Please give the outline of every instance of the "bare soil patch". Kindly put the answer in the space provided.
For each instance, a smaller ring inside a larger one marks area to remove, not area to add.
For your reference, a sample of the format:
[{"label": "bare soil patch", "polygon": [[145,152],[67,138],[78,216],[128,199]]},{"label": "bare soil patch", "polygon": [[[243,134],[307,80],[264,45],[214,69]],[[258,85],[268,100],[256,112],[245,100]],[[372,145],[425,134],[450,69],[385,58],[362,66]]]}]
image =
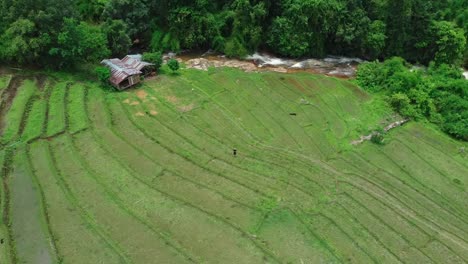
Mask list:
[{"label": "bare soil patch", "polygon": [[148,94],[146,91],[142,90],[138,90],[136,93],[137,97],[142,100],[147,99],[145,98],[149,95]]},{"label": "bare soil patch", "polygon": [[164,97],[167,98],[165,99],[172,103],[175,104],[179,102],[179,99],[177,97],[173,96],[168,96]]},{"label": "bare soil patch", "polygon": [[47,78],[47,76],[42,74],[41,75],[37,75],[36,78],[36,85],[37,87],[40,91],[44,91],[44,88],[46,84]]},{"label": "bare soil patch", "polygon": [[179,111],[184,112],[188,112],[194,109],[195,106],[192,102],[191,104],[178,107]]}]

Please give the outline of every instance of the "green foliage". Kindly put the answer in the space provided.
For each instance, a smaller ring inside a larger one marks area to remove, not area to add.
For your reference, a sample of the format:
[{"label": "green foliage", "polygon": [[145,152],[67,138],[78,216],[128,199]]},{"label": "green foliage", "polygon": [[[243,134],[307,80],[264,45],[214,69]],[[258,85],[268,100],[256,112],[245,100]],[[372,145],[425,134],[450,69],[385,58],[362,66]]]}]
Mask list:
[{"label": "green foliage", "polygon": [[366,51],[366,55],[372,59],[377,58],[381,56],[384,50],[386,44],[387,36],[385,35],[386,27],[385,22],[378,20],[372,22],[369,26],[368,31],[365,37],[364,48]]},{"label": "green foliage", "polygon": [[15,139],[19,136],[20,128],[22,121],[25,116],[25,113],[29,111],[30,103],[34,98],[37,92],[34,81],[29,80],[25,80],[24,82],[18,89],[17,95],[14,99],[10,109],[6,116],[6,125],[1,138],[1,142],[9,142]]},{"label": "green foliage", "polygon": [[108,0],[77,0],[77,6],[81,16],[84,20],[99,21],[100,18],[103,11]]},{"label": "green foliage", "polygon": [[49,51],[53,44],[57,41],[57,37],[62,28],[63,21],[63,17],[72,18],[76,17],[75,7],[67,0],[39,0],[35,1],[23,0],[6,0],[0,2],[0,60],[6,61],[11,63],[28,64],[33,64],[42,66],[55,64],[50,57]]},{"label": "green foliage", "polygon": [[382,129],[379,130],[374,132],[371,137],[371,142],[378,145],[383,145],[385,140],[385,133]]},{"label": "green foliage", "polygon": [[278,200],[274,198],[267,198],[269,199],[264,199],[259,203],[258,208],[263,214],[268,214],[270,213],[278,207]]},{"label": "green foliage", "polygon": [[150,44],[150,49],[152,52],[173,51],[175,52],[180,51],[181,48],[179,40],[173,36],[170,32],[166,33],[163,32],[163,31],[157,30],[153,32]]},{"label": "green foliage", "polygon": [[168,67],[170,68],[172,72],[174,72],[178,71],[180,67],[179,62],[175,59],[170,59],[167,63]]},{"label": "green foliage", "polygon": [[131,40],[127,33],[127,25],[121,20],[108,20],[103,24],[102,29],[103,33],[107,36],[107,44],[111,51],[113,57],[122,57],[127,54],[128,51],[131,46]]},{"label": "green foliage", "polygon": [[47,126],[46,135],[49,136],[53,136],[65,130],[66,126],[65,121],[65,108],[66,108],[65,104],[65,100],[68,83],[61,82],[54,87],[53,88],[49,98],[48,122]]},{"label": "green foliage", "polygon": [[10,75],[2,75],[4,76],[0,76],[0,93],[2,93],[2,90],[6,88],[9,84],[11,80],[12,76]]},{"label": "green foliage", "polygon": [[453,179],[453,182],[458,185],[462,185],[462,182],[458,179]]},{"label": "green foliage", "polygon": [[381,64],[374,62],[362,64],[358,69],[357,82],[365,89],[372,92],[380,92],[388,96],[389,101],[393,108],[403,116],[415,119],[427,118],[430,121],[440,126],[442,130],[459,139],[468,140],[468,100],[468,82],[464,80],[458,67],[444,64],[439,65],[432,63],[426,72],[415,70],[410,70],[406,65],[405,61],[400,58],[393,58]]},{"label": "green foliage", "polygon": [[86,88],[81,85],[75,85],[70,87],[67,99],[67,112],[69,124],[68,128],[71,133],[75,133],[84,129],[88,127],[88,121],[86,113],[85,104]]},{"label": "green foliage", "polygon": [[101,84],[105,86],[109,85],[109,80],[111,76],[111,70],[107,67],[99,66],[95,68],[95,72],[98,79],[101,83]]},{"label": "green foliage", "polygon": [[334,1],[310,0],[305,1],[299,0],[293,0],[288,2],[281,16],[274,20],[269,34],[267,43],[274,51],[286,56],[292,56],[296,57],[303,56],[316,56],[320,57],[325,55],[325,50],[326,36],[334,31],[339,14],[343,7],[341,3]]},{"label": "green foliage", "polygon": [[19,19],[11,24],[5,32],[0,37],[0,58],[9,62],[13,62],[22,64],[25,63],[32,63],[38,60],[44,52],[44,48],[51,42],[50,36],[46,33],[42,34],[37,34],[38,29],[35,23],[27,19]]},{"label": "green foliage", "polygon": [[151,19],[150,14],[151,9],[147,0],[134,0],[130,1],[122,0],[109,0],[104,9],[102,13],[102,17],[105,21],[108,20],[122,20],[127,25],[128,33],[131,39],[136,40],[145,39],[149,39],[150,34],[149,27]]},{"label": "green foliage", "polygon": [[59,61],[59,67],[70,67],[79,62],[96,62],[109,56],[110,52],[107,47],[107,41],[106,37],[99,28],[88,24],[84,22],[78,23],[77,20],[65,18],[63,30],[58,36],[58,40],[57,47],[52,48],[49,53],[50,55],[58,57]]},{"label": "green foliage", "polygon": [[[232,44],[243,46],[234,49],[242,56],[243,50],[247,52],[252,52],[256,50],[261,43],[262,39],[262,29],[261,25],[267,13],[264,2],[260,1],[251,3],[249,0],[234,0],[229,9],[233,11],[228,17],[228,19],[232,19],[232,31],[229,39],[237,41]],[[229,44],[227,42],[226,48],[227,50]]]},{"label": "green foliage", "polygon": [[422,117],[411,103],[411,101],[407,94],[399,92],[396,93],[392,94],[390,97],[390,103],[394,109],[404,116],[409,117],[418,118]]},{"label": "green foliage", "polygon": [[154,68],[157,70],[159,70],[161,66],[163,61],[161,52],[154,52],[152,53],[143,53],[143,60],[151,63],[154,64]]},{"label": "green foliage", "polygon": [[359,70],[357,72],[357,81],[361,87],[363,87],[367,90],[373,92],[377,92],[383,89],[382,85],[385,79],[385,76],[383,76],[383,67],[380,63],[376,62],[367,62],[369,63],[364,63],[359,66]]},{"label": "green foliage", "polygon": [[434,61],[438,64],[460,64],[462,61],[466,46],[466,39],[464,35],[464,31],[461,29],[456,27],[454,23],[443,21],[435,21],[433,24],[433,28],[435,39],[435,43],[436,49]]},{"label": "green foliage", "polygon": [[46,114],[47,102],[43,100],[36,100],[33,104],[28,117],[23,134],[21,135],[21,139],[25,141],[29,141],[40,137],[43,132],[44,125],[46,121]]},{"label": "green foliage", "polygon": [[124,56],[131,46],[152,52],[213,49],[232,57],[242,57],[259,49],[268,49],[280,55],[291,57],[302,57],[306,56],[321,57],[330,54],[364,57],[369,60],[400,56],[413,63],[427,64],[431,61],[441,64],[468,64],[468,48],[466,44],[468,33],[468,8],[465,0],[442,1],[430,0],[404,0],[400,1],[380,0],[281,0],[277,1],[267,0],[188,1],[112,0],[79,0],[75,1],[59,0],[5,0],[0,10],[0,60],[12,63],[69,66],[80,63],[94,61],[98,57],[111,54],[116,57]]},{"label": "green foliage", "polygon": [[308,38],[306,34],[297,34],[293,25],[293,22],[288,19],[284,17],[279,17],[274,20],[269,34],[268,45],[274,49],[277,53],[288,56],[297,57],[303,56],[308,53],[309,47]]},{"label": "green foliage", "polygon": [[[181,6],[171,11],[167,20],[171,21],[169,31],[171,41],[167,43],[161,43],[162,49],[172,48],[169,50],[178,51],[179,46],[183,47],[186,49],[196,49],[208,46],[214,36],[219,35],[215,17],[213,14],[205,12],[195,7]],[[178,43],[173,43],[174,39],[178,39]]]},{"label": "green foliage", "polygon": [[228,57],[238,57],[243,58],[247,56],[248,55],[248,51],[240,41],[238,38],[231,38],[231,39],[227,41],[225,45],[224,52]]}]

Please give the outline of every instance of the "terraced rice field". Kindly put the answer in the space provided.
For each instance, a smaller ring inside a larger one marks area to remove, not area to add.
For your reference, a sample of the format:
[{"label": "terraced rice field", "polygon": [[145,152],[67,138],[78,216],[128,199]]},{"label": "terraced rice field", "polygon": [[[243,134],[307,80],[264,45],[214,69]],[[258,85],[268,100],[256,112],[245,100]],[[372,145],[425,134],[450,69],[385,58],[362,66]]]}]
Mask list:
[{"label": "terraced rice field", "polygon": [[124,92],[111,92],[102,89],[95,83],[64,74],[42,76],[4,75],[0,77],[1,109],[1,141],[0,156],[1,176],[0,263],[340,263],[468,263],[468,159],[460,150],[468,145],[449,138],[426,124],[413,122],[391,131],[383,147],[368,142],[352,147],[351,141],[393,120],[382,99],[370,96],[348,81],[312,74],[245,73],[231,69],[211,69],[207,72],[184,70],[179,76],[163,75],[144,82],[140,87]]}]

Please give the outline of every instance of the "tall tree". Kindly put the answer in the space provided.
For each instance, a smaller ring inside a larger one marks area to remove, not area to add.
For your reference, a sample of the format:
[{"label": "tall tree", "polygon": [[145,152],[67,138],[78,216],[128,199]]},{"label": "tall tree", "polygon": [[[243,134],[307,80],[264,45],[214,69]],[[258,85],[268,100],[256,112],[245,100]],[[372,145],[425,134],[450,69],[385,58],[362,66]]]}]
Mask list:
[{"label": "tall tree", "polygon": [[437,64],[460,64],[462,61],[466,45],[466,41],[465,35],[463,30],[457,27],[454,23],[450,22],[442,21],[434,21],[432,26],[434,38],[435,46],[435,57],[434,59]]},{"label": "tall tree", "polygon": [[315,56],[320,57],[324,56],[326,52],[325,45],[328,34],[335,31],[339,14],[344,8],[341,2],[336,1],[314,0],[284,0],[283,5],[284,10],[281,16],[274,20],[268,36],[268,44],[271,49],[283,55],[290,56]]},{"label": "tall tree", "polygon": [[412,7],[412,0],[402,0],[398,1],[388,1],[386,25],[387,25],[387,34],[388,40],[386,50],[387,56],[404,56],[406,44],[408,43],[411,25]]},{"label": "tall tree", "polygon": [[107,38],[107,44],[110,49],[113,56],[116,57],[126,55],[132,43],[130,38],[127,33],[128,29],[126,24],[121,20],[108,20],[103,24],[102,29]]}]

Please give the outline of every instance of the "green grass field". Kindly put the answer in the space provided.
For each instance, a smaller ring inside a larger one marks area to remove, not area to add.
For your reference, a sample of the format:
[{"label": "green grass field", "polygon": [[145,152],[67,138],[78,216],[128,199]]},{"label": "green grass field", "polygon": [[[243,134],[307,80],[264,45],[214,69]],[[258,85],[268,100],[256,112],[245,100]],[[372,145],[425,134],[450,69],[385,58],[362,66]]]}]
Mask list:
[{"label": "green grass field", "polygon": [[0,76],[0,94],[5,94],[7,89],[16,89],[15,97],[2,118],[0,156],[1,176],[0,263],[464,263],[468,262],[468,157],[461,152],[468,144],[455,141],[428,124],[411,122],[390,132],[382,146],[367,142],[353,147],[350,142],[396,119],[383,99],[367,94],[349,81],[313,74],[246,73],[233,69],[211,69],[207,72],[183,69],[179,75],[163,75],[145,80],[141,86],[122,92],[113,92],[100,88],[97,83],[65,74],[49,75],[42,88],[33,75],[9,86],[10,75]]}]

